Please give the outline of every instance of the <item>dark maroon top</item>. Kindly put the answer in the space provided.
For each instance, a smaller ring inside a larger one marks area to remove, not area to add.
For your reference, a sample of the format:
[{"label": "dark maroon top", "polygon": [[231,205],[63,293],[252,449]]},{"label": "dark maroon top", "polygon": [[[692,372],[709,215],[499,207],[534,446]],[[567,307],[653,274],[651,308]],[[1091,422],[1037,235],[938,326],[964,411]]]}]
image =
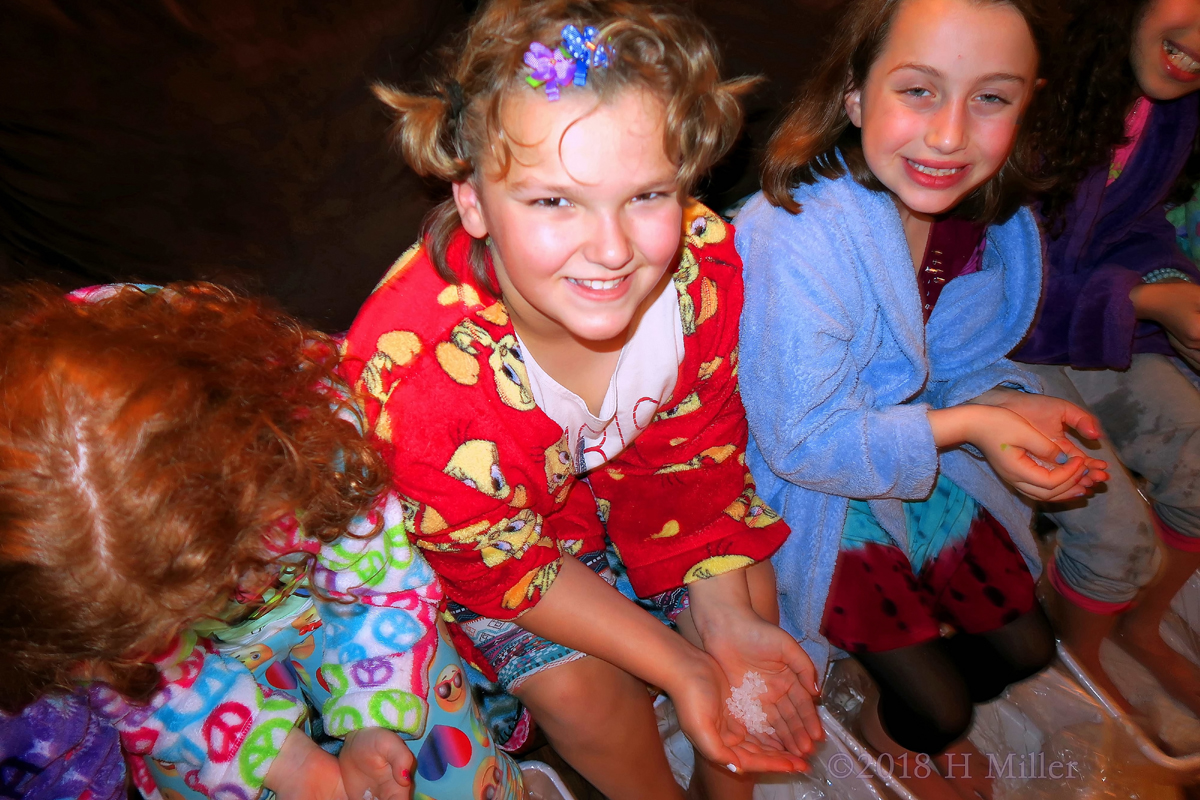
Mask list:
[{"label": "dark maroon top", "polygon": [[927,323],[945,285],[954,278],[978,271],[981,267],[986,226],[954,218],[935,220],[931,226],[925,253],[917,277],[918,287],[921,297],[924,319]]}]

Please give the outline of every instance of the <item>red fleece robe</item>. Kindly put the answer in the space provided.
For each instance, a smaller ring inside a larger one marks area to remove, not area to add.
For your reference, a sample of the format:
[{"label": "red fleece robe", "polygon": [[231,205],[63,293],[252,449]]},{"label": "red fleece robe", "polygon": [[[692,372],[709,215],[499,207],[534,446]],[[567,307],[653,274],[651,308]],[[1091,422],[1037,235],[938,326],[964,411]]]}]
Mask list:
[{"label": "red fleece robe", "polygon": [[571,473],[566,431],[535,405],[519,344],[504,304],[472,279],[467,257],[471,238],[461,230],[449,247],[448,262],[462,281],[458,286],[441,279],[422,246],[414,246],[398,260],[362,308],[345,342],[346,377],[367,397],[368,425],[390,462],[395,490],[404,498],[412,536],[442,580],[447,597],[480,615],[511,621],[536,604],[556,579],[563,557],[603,549],[606,532],[618,550],[637,594],[648,596],[769,558],[789,534],[785,523],[759,499],[745,463],[747,424],[737,385],[738,322],[743,298],[741,263],[734,249],[733,230],[709,210],[693,203],[686,211],[684,244],[674,277],[685,337],[685,353],[674,390],[645,430],[619,456],[579,478]]}]

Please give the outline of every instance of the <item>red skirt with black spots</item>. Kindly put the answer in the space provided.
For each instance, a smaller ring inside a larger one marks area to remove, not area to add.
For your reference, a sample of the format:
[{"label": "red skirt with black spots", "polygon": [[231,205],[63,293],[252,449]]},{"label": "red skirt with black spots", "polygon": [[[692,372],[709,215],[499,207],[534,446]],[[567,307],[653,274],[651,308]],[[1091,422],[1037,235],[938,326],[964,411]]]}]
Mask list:
[{"label": "red skirt with black spots", "polygon": [[973,635],[995,630],[1033,609],[1036,599],[1033,579],[1022,557],[1004,527],[984,508],[979,505],[966,537],[947,546],[925,564],[917,577],[905,553],[895,545],[871,543],[840,551],[825,609],[822,633],[831,644],[849,652],[881,652],[933,640],[939,636],[942,622]]}]

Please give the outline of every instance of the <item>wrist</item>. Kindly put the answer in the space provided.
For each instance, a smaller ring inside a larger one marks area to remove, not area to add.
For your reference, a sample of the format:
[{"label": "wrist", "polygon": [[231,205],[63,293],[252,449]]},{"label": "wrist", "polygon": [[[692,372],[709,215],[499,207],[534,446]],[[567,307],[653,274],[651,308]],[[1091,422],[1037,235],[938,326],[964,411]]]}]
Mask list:
[{"label": "wrist", "polygon": [[659,681],[651,683],[673,698],[678,692],[695,685],[705,682],[710,679],[713,659],[707,652],[684,641],[688,648],[679,652]]},{"label": "wrist", "polygon": [[317,753],[325,753],[300,728],[292,728],[288,733],[282,746],[269,767],[262,785],[277,795],[289,787],[290,783],[302,770],[306,762]]},{"label": "wrist", "polygon": [[1002,406],[1012,399],[1014,395],[1020,395],[1024,393],[1017,389],[999,386],[985,392],[967,402],[978,405]]},{"label": "wrist", "polygon": [[988,416],[991,406],[984,404],[966,404],[943,409],[929,410],[928,416],[935,444],[938,448],[953,447],[972,442],[975,438],[980,422]]},{"label": "wrist", "polygon": [[745,569],[734,571],[696,581],[688,585],[689,604],[692,620],[702,639],[707,642],[710,636],[719,635],[754,613]]},{"label": "wrist", "polygon": [[1141,283],[1135,286],[1130,290],[1129,297],[1133,305],[1135,316],[1139,319],[1160,322],[1163,310],[1171,304],[1177,295],[1179,280],[1154,283]]}]

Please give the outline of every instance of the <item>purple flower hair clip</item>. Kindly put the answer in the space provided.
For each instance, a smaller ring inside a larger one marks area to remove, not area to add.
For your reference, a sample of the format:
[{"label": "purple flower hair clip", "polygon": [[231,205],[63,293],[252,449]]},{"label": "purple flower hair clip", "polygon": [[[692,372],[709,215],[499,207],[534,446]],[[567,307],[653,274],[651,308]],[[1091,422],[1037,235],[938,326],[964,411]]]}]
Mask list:
[{"label": "purple flower hair clip", "polygon": [[562,33],[562,42],[559,47],[552,50],[539,42],[533,42],[524,56],[524,62],[532,72],[524,79],[535,88],[544,86],[549,101],[557,101],[560,96],[560,88],[573,84],[581,87],[586,85],[589,67],[607,67],[609,63],[608,47],[594,43],[599,31],[594,26],[586,26],[582,32],[574,25],[566,25]]},{"label": "purple flower hair clip", "polygon": [[525,64],[533,71],[525,80],[535,88],[545,85],[547,100],[556,101],[560,98],[559,88],[570,85],[575,75],[576,63],[559,49],[551,50],[539,42],[533,42],[524,56]]}]

